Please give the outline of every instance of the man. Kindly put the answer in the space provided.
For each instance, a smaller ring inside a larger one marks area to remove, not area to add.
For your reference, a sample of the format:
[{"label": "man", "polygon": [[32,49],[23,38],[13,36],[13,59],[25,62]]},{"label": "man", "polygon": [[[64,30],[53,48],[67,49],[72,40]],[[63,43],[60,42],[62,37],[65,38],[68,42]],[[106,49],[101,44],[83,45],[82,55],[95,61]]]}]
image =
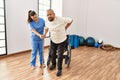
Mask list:
[{"label": "man", "polygon": [[52,65],[50,66],[50,70],[52,70],[56,68],[56,50],[58,54],[58,62],[57,67],[58,65],[58,71],[56,75],[59,76],[62,74],[62,69],[63,55],[66,43],[67,43],[66,30],[71,24],[73,20],[71,18],[59,17],[55,16],[55,14],[53,10],[52,9],[48,9],[50,10],[47,10],[47,16],[48,20],[46,22],[46,28],[49,29],[50,35],[50,40],[51,38],[50,45],[50,52],[52,59]]}]

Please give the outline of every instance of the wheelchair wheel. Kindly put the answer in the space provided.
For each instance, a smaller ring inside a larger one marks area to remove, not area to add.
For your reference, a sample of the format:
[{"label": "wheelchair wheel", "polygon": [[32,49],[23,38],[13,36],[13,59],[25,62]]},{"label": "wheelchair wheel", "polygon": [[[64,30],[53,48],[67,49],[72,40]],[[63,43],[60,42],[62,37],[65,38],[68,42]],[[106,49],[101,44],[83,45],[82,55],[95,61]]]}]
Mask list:
[{"label": "wheelchair wheel", "polygon": [[71,46],[68,46],[68,50],[67,55],[68,59],[67,60],[67,67],[68,69],[71,61]]},{"label": "wheelchair wheel", "polygon": [[49,53],[47,61],[47,67],[49,67],[51,61],[51,57],[50,53]]},{"label": "wheelchair wheel", "polygon": [[48,68],[50,64],[50,60],[47,60],[47,66]]}]

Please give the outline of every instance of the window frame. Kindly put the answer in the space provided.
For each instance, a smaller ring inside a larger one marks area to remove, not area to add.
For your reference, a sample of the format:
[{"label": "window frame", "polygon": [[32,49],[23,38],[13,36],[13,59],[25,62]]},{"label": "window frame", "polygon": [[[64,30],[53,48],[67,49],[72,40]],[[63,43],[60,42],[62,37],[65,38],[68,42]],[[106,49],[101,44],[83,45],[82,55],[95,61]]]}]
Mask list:
[{"label": "window frame", "polygon": [[[39,14],[39,9],[40,11],[39,7],[40,3],[39,5],[40,1],[39,3],[40,0],[38,0],[38,16],[41,17]],[[50,4],[49,9],[51,9],[52,1],[53,0],[49,0],[50,2],[49,6]],[[48,38],[50,37],[50,32],[46,34],[48,34],[49,35],[45,37]],[[43,14],[44,17],[45,14]],[[45,19],[43,17],[41,18]]]},{"label": "window frame", "polygon": [[1,0],[3,1],[3,7],[0,7],[2,9],[4,9],[4,14],[2,15],[0,15],[0,17],[4,17],[4,23],[0,23],[0,25],[3,25],[4,27],[4,31],[0,31],[0,33],[4,33],[5,35],[4,34],[5,39],[0,39],[1,40],[5,40],[5,46],[0,46],[0,48],[5,48],[5,53],[4,54],[0,54],[0,56],[7,55],[7,38],[6,25],[6,14],[5,10],[6,10],[5,4],[5,0]]}]

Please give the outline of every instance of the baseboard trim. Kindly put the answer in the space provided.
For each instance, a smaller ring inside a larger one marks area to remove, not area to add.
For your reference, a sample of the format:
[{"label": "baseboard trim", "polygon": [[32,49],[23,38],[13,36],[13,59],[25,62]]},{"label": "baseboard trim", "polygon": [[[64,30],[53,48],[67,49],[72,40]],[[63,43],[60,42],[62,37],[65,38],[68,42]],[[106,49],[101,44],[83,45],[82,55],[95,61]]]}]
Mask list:
[{"label": "baseboard trim", "polygon": [[[0,59],[3,58],[7,57],[14,56],[18,54],[23,54],[24,53],[31,52],[31,48],[30,50],[27,50],[18,52],[5,55],[1,55],[0,58]],[[48,46],[44,46],[44,49],[49,47],[49,44]]]},{"label": "baseboard trim", "polygon": [[4,58],[17,55],[18,54],[26,53],[32,51],[30,50],[24,50],[26,51],[22,51],[18,52],[5,55],[0,56],[0,60],[2,58]]}]

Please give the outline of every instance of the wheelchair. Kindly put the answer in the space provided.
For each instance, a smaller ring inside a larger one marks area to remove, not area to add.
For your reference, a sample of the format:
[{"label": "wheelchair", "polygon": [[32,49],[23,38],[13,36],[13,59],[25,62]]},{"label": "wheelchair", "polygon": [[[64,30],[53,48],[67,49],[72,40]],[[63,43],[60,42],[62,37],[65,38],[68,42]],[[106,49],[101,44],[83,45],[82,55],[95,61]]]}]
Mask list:
[{"label": "wheelchair", "polygon": [[[69,67],[71,60],[71,51],[70,38],[68,34],[67,37],[67,42],[66,46],[64,50],[63,56],[63,60],[66,61],[64,63],[67,65],[67,69]],[[49,52],[47,62],[47,66],[48,68],[51,62],[52,62],[51,58],[52,58],[50,53],[51,53],[49,49]],[[56,52],[56,60],[58,56]],[[64,60],[64,59],[65,59],[66,60]]]}]

